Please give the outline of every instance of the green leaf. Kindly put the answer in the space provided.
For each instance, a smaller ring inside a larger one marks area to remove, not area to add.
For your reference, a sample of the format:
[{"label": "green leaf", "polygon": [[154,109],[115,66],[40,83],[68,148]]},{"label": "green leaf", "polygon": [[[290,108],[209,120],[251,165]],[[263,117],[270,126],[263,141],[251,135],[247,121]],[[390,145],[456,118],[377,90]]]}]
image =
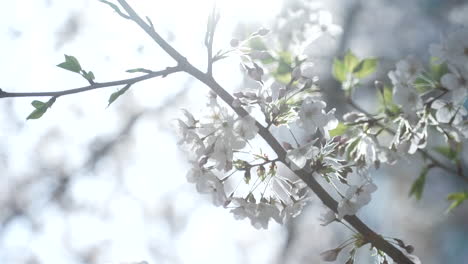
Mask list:
[{"label": "green leaf", "polygon": [[452,193],[448,195],[447,200],[452,201],[453,201],[452,203],[447,210],[446,213],[450,212],[452,210],[457,207],[466,200],[468,199],[468,191],[463,191],[465,192],[460,192]]},{"label": "green leaf", "polygon": [[423,93],[429,90],[433,89],[433,85],[432,81],[427,79],[427,77],[418,77],[414,80],[413,85],[419,93]]},{"label": "green leaf", "polygon": [[276,70],[275,74],[280,75],[287,74],[289,75],[290,74],[292,70],[291,65],[292,62],[291,53],[286,51],[283,51],[278,53],[279,57],[278,62],[278,66]]},{"label": "green leaf", "polygon": [[347,132],[348,126],[343,123],[340,122],[336,128],[332,130],[329,131],[330,136],[333,137],[342,135]]},{"label": "green leaf", "polygon": [[38,109],[44,106],[45,105],[47,104],[41,101],[35,100],[33,101],[31,102],[33,103],[31,103],[34,108]]},{"label": "green leaf", "polygon": [[38,119],[43,116],[44,113],[46,112],[47,108],[40,108],[36,109],[26,118],[27,120],[32,119]]},{"label": "green leaf", "polygon": [[267,47],[263,41],[262,38],[256,37],[254,38],[252,38],[248,43],[248,45],[251,49],[256,50],[262,51],[267,50]]},{"label": "green leaf", "polygon": [[363,60],[354,68],[353,72],[354,74],[357,78],[364,78],[371,74],[375,72],[376,68],[377,68],[378,60],[377,58],[368,58]]},{"label": "green leaf", "polygon": [[80,73],[81,69],[82,70],[80,65],[78,61],[75,57],[71,56],[65,55],[65,62],[61,63],[57,65],[59,67],[76,73]]},{"label": "green leaf", "polygon": [[39,101],[35,100],[31,103],[35,109],[26,119],[28,120],[31,119],[38,119],[42,117],[43,115],[47,110],[47,109],[51,107],[55,101],[55,97],[53,97],[46,103]]},{"label": "green leaf", "polygon": [[454,150],[448,146],[437,146],[439,147],[434,147],[434,150],[438,152],[440,154],[444,156],[450,160],[454,161],[456,160],[458,155],[457,151]]},{"label": "green leaf", "polygon": [[359,60],[350,49],[349,49],[345,55],[343,63],[344,63],[344,68],[347,73],[354,72],[355,67],[359,64]]},{"label": "green leaf", "polygon": [[429,170],[429,167],[424,167],[419,176],[414,182],[411,188],[409,195],[410,196],[414,195],[418,201],[419,200],[420,200],[422,196],[424,188],[426,177]]},{"label": "green leaf", "polygon": [[134,68],[136,69],[131,69],[126,71],[126,72],[131,73],[140,73],[138,72],[147,73],[153,73],[153,71],[143,68]]},{"label": "green leaf", "polygon": [[439,63],[437,62],[439,59],[435,57],[431,57],[430,62],[430,71],[431,77],[435,80],[439,81],[442,76],[449,72],[449,71],[448,67],[446,63]]},{"label": "green leaf", "polygon": [[262,63],[262,64],[266,65],[276,62],[276,59],[272,56],[269,53],[269,56],[260,60]]},{"label": "green leaf", "polygon": [[400,112],[400,107],[393,102],[393,95],[392,90],[389,86],[384,86],[383,92],[383,96],[381,92],[379,98],[380,105],[379,108],[380,111],[384,111],[391,116],[395,116],[399,114]]},{"label": "green leaf", "polygon": [[287,73],[280,74],[276,73],[273,73],[273,75],[276,81],[277,81],[283,84],[288,84],[290,82],[291,78],[291,74]]},{"label": "green leaf", "polygon": [[95,77],[92,71],[87,72],[85,71],[84,70],[82,76],[87,80],[91,82],[95,79]]},{"label": "green leaf", "polygon": [[109,105],[111,104],[118,98],[126,92],[131,86],[132,85],[126,85],[125,87],[111,94],[111,96],[110,96],[108,101],[108,105],[107,107],[111,106]]},{"label": "green leaf", "polygon": [[291,52],[287,51],[280,51],[279,53],[278,51],[279,59],[279,60],[288,65],[289,67],[292,63],[292,56]]},{"label": "green leaf", "polygon": [[342,83],[343,82],[346,80],[346,75],[347,75],[344,63],[340,60],[336,58],[334,59],[333,68],[333,75],[335,78],[337,80]]}]

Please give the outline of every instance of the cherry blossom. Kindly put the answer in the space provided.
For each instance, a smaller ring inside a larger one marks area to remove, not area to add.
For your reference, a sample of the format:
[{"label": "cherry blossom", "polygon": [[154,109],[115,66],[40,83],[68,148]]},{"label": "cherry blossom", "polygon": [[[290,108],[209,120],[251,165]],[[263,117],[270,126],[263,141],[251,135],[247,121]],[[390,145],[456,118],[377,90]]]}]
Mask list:
[{"label": "cherry blossom", "polygon": [[319,149],[313,145],[316,141],[312,141],[307,144],[304,145],[295,149],[288,150],[286,157],[286,160],[290,162],[291,165],[294,170],[298,170],[304,168],[307,162],[307,160],[311,159],[319,153]]},{"label": "cherry blossom", "polygon": [[332,14],[328,11],[324,10],[320,10],[316,15],[317,23],[309,28],[308,32],[305,33],[309,37],[308,41],[311,42],[317,39],[323,35],[328,35],[332,37],[336,37],[342,33],[342,28],[332,22]]},{"label": "cherry blossom", "polygon": [[328,209],[327,210],[324,214],[323,213],[319,219],[321,223],[322,226],[325,226],[336,220],[336,215],[332,210]]},{"label": "cherry blossom", "polygon": [[338,124],[338,122],[334,115],[335,108],[326,113],[324,109],[326,107],[326,103],[320,100],[313,99],[309,97],[305,99],[299,111],[299,119],[298,124],[305,130],[310,134],[314,134],[318,129],[326,139],[330,137],[328,131],[334,129]]},{"label": "cherry blossom", "polygon": [[249,116],[246,116],[235,121],[234,126],[233,128],[235,133],[241,137],[246,140],[249,140],[254,138],[258,132],[258,128],[256,125],[256,120]]},{"label": "cherry blossom", "polygon": [[217,176],[210,171],[202,167],[195,165],[187,174],[187,180],[192,183],[195,183],[197,191],[201,193],[205,193],[212,194],[213,201],[214,205],[219,206],[223,205],[226,202],[227,198],[225,194],[224,187],[221,181],[217,177]]},{"label": "cherry blossom", "polygon": [[418,76],[423,70],[421,63],[413,57],[409,56],[404,60],[399,61],[396,65],[396,70],[388,72],[388,76],[392,82],[394,86],[393,91],[393,99],[395,103],[401,106],[405,113],[409,114],[414,116],[414,111],[422,108],[423,104],[422,100],[419,95],[414,86],[413,83]]},{"label": "cherry blossom", "polygon": [[438,121],[442,123],[450,123],[454,125],[456,125],[460,124],[463,120],[464,116],[468,115],[467,114],[467,111],[464,107],[459,105],[455,105],[451,102],[449,102],[441,100],[437,100],[433,102],[432,107],[433,109],[437,110],[435,116],[437,120]]},{"label": "cherry blossom", "polygon": [[456,69],[452,68],[452,72],[448,73],[443,76],[442,75],[441,82],[442,86],[446,88],[452,92],[452,96],[451,96],[453,101],[459,104],[463,104],[466,99],[468,95],[468,74],[464,76],[462,76],[460,72]]},{"label": "cherry blossom", "polygon": [[464,69],[467,67],[468,61],[468,28],[462,28],[448,34],[446,38],[442,40],[440,44],[434,44],[430,45],[430,51],[431,55],[439,59],[440,62],[445,62]]},{"label": "cherry blossom", "polygon": [[367,205],[371,200],[371,194],[377,190],[377,186],[371,182],[367,182],[361,186],[351,185],[349,186],[343,199],[339,202],[337,210],[338,212],[338,219],[342,219],[346,215],[352,215],[356,214],[359,209],[365,205]]}]

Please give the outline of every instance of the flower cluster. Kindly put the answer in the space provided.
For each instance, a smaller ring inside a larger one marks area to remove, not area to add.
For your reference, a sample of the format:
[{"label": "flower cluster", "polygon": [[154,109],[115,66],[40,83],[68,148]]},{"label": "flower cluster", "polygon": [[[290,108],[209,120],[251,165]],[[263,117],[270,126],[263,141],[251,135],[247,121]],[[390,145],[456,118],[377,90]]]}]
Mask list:
[{"label": "flower cluster", "polygon": [[[432,44],[429,51],[433,57],[429,69],[425,68],[421,62],[412,56],[398,62],[395,69],[388,73],[392,88],[392,93],[380,82],[376,82],[376,87],[381,95],[383,108],[380,113],[373,115],[361,112],[352,112],[344,115],[344,124],[348,126],[346,141],[343,148],[348,157],[352,158],[364,168],[374,165],[378,167],[381,162],[392,164],[401,156],[405,154],[412,154],[427,147],[428,141],[429,129],[434,128],[440,132],[450,146],[456,146],[468,137],[467,109],[464,105],[468,94],[468,50],[467,29],[462,29],[451,33],[439,44]],[[392,138],[389,145],[381,144],[386,141],[389,134]]]},{"label": "flower cluster", "polygon": [[[377,189],[368,173],[369,167],[379,168],[381,163],[394,164],[401,157],[427,148],[430,127],[434,128],[444,136],[449,146],[455,146],[468,137],[467,110],[464,105],[468,94],[468,30],[461,30],[451,33],[440,44],[432,45],[430,49],[433,58],[428,70],[423,63],[411,55],[396,63],[396,68],[388,73],[391,89],[378,80],[375,84],[381,98],[381,108],[377,114],[367,113],[352,101],[353,89],[366,77],[376,70],[378,59],[370,58],[361,60],[349,51],[342,60],[334,60],[333,76],[341,82],[349,103],[358,111],[345,114],[341,123],[335,116],[335,109],[327,109],[327,104],[322,100],[314,70],[314,63],[302,55],[271,49],[262,40],[269,31],[262,28],[243,40],[233,39],[231,43],[232,51],[236,51],[245,74],[247,87],[233,94],[232,108],[242,108],[250,114],[239,118],[217,103],[216,96],[211,96],[208,105],[208,114],[198,121],[188,111],[184,111],[185,120],[178,120],[180,143],[189,152],[192,168],[187,176],[188,181],[195,184],[197,191],[211,195],[213,203],[230,209],[236,219],[248,219],[255,228],[267,228],[271,219],[280,224],[299,214],[309,199],[307,184],[295,176],[278,175],[278,166],[283,166],[302,175],[306,173],[327,183],[334,189],[338,204],[336,211],[328,210],[321,219],[324,225],[355,214],[364,206],[370,203],[372,195]],[[286,128],[291,134],[291,139],[282,142],[287,154],[271,160],[262,150],[253,149],[251,142],[257,135],[259,127],[269,130],[272,126]],[[300,31],[310,33],[312,40],[323,34],[335,35],[340,33],[340,28],[332,24],[329,14],[317,8],[315,23],[311,23]],[[345,245],[321,254],[325,261],[334,261]],[[296,137],[292,127],[301,128],[301,138]],[[368,243],[366,239],[356,238],[354,243]],[[386,263],[386,256],[382,254],[380,262]],[[353,173],[353,182],[348,178]],[[350,258],[354,260],[354,250]],[[256,120],[251,116],[262,117]]]},{"label": "flower cluster", "polygon": [[[230,208],[236,219],[248,218],[256,228],[267,228],[270,218],[279,223],[299,214],[309,198],[308,189],[303,182],[290,180],[277,174],[277,160],[270,160],[266,154],[255,154],[249,142],[255,138],[258,132],[258,127],[255,120],[251,116],[241,117],[236,117],[225,108],[219,105],[215,96],[211,96],[208,105],[208,115],[199,120],[187,111],[184,110],[185,120],[177,120],[177,128],[180,139],[179,143],[188,152],[192,167],[187,175],[187,180],[195,185],[198,192],[210,195],[214,205]],[[246,161],[248,157],[253,160]],[[246,186],[240,186],[243,182]],[[256,179],[252,181],[254,175]]]}]

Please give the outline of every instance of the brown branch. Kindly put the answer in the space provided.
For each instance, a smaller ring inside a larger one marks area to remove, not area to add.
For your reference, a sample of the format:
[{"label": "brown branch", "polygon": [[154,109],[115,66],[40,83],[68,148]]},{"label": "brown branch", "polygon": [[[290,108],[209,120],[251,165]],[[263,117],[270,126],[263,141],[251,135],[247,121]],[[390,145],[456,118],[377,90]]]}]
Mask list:
[{"label": "brown branch", "polygon": [[[218,84],[210,74],[204,73],[189,63],[186,58],[173,48],[143,21],[128,4],[125,0],[117,0],[133,20],[165,51],[181,65],[184,65],[184,71],[191,75],[206,85],[226,103],[240,116],[244,117],[249,115],[247,111],[241,107],[234,107],[233,104],[234,99],[222,86]],[[346,216],[345,220],[359,232],[364,236],[367,241],[377,248],[383,251],[388,255],[396,262],[403,264],[413,264],[413,262],[400,250],[372,230],[356,216]],[[314,179],[310,173],[304,170],[294,171],[312,190],[327,207],[337,212],[337,203],[318,182]],[[286,152],[281,145],[271,133],[268,129],[256,121],[260,136],[266,141],[276,154],[279,160],[289,167],[286,161]]]},{"label": "brown branch", "polygon": [[[137,82],[160,76],[165,76],[171,73],[180,71],[184,71],[191,75],[206,85],[236,112],[240,117],[249,116],[248,112],[243,107],[233,107],[234,98],[220,85],[219,85],[209,73],[204,73],[189,63],[186,58],[165,41],[154,29],[153,24],[149,25],[143,20],[136,13],[125,0],[117,0],[128,14],[129,18],[139,25],[160,47],[179,64],[175,67],[170,67],[162,71],[150,73],[146,75],[134,78],[112,82],[102,83],[96,83],[85,87],[68,90],[53,92],[12,93],[5,92],[0,90],[0,98],[11,97],[52,96],[56,97],[71,94],[78,93],[111,86],[133,84]],[[353,227],[364,236],[366,240],[375,247],[383,251],[395,261],[401,264],[414,264],[404,253],[372,230],[356,216],[345,216],[344,219]],[[312,190],[327,207],[336,212],[338,203],[330,195],[314,178],[310,173],[302,169],[295,172]],[[278,141],[270,132],[268,128],[256,122],[259,129],[259,135],[266,141],[276,154],[279,160],[291,169],[286,161],[286,152]]]},{"label": "brown branch", "polygon": [[73,94],[90,91],[92,90],[109,87],[121,85],[130,85],[149,79],[161,76],[164,77],[168,75],[173,73],[182,71],[182,66],[176,66],[174,67],[169,67],[164,70],[149,73],[145,75],[137,77],[116,81],[100,83],[94,83],[88,86],[78,88],[59,91],[47,92],[24,92],[16,93],[6,92],[0,89],[0,98],[17,97],[43,97],[47,96],[56,97]]}]

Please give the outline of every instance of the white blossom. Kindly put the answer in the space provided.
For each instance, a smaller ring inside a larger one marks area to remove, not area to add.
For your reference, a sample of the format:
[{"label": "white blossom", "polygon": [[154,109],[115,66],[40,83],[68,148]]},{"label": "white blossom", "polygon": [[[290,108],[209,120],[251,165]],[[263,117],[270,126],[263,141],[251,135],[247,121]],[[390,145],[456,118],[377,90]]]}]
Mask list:
[{"label": "white blossom", "polygon": [[313,62],[309,62],[307,61],[303,63],[302,63],[300,67],[301,76],[309,79],[313,79],[315,76],[314,69],[315,71],[315,66]]},{"label": "white blossom", "polygon": [[249,140],[254,138],[258,132],[258,128],[256,125],[256,121],[250,116],[246,116],[235,121],[233,130],[241,137],[246,140]]},{"label": "white blossom", "polygon": [[274,219],[279,224],[283,223],[283,220],[280,214],[280,212],[278,208],[274,205],[266,202],[260,202],[257,206],[257,216],[256,220],[251,223],[255,226],[253,227],[260,226],[264,228],[264,229],[268,228],[268,224],[270,219]]},{"label": "white blossom", "polygon": [[233,149],[230,143],[227,139],[222,137],[218,137],[217,140],[214,145],[214,150],[210,157],[214,160],[216,164],[216,168],[219,170],[229,171],[232,167],[233,153]]},{"label": "white blossom", "polygon": [[427,132],[428,122],[427,118],[420,118],[415,126],[411,125],[408,120],[402,118],[398,118],[399,123],[398,128],[394,137],[391,144],[392,148],[396,149],[400,152],[406,153],[413,154],[419,149],[425,148],[427,144]]},{"label": "white blossom", "polygon": [[464,68],[467,67],[468,61],[468,28],[463,28],[450,33],[449,33],[446,38],[442,40],[440,44],[434,44],[430,45],[430,51],[431,55],[437,58],[442,62],[445,62],[460,68]]},{"label": "white blossom", "polygon": [[420,97],[415,88],[411,87],[407,85],[396,84],[394,87],[393,92],[393,99],[395,103],[402,107],[403,111],[407,114],[414,115],[415,111],[421,109],[423,105],[422,99]]},{"label": "white blossom", "polygon": [[204,153],[205,155],[206,148],[204,143],[199,136],[195,131],[189,129],[185,129],[184,123],[183,123],[179,121],[179,125],[180,125],[179,129],[181,137],[179,141],[178,140],[178,144],[183,146],[183,147],[187,152],[191,160],[198,160]]},{"label": "white blossom", "polygon": [[324,10],[320,10],[316,15],[317,23],[311,26],[305,34],[308,38],[308,42],[312,42],[314,41],[323,35],[328,35],[332,37],[336,37],[342,33],[342,29],[339,25],[333,24],[332,18],[332,14],[328,11]]},{"label": "white blossom", "polygon": [[304,198],[297,200],[293,200],[293,202],[294,203],[285,205],[285,206],[281,212],[281,217],[285,219],[283,220],[286,221],[299,215],[302,211],[304,207],[310,199],[311,198],[305,197]]},{"label": "white blossom", "polygon": [[438,121],[442,123],[449,123],[449,122],[454,125],[456,125],[460,124],[463,120],[464,116],[468,115],[467,114],[467,110],[461,105],[454,105],[453,103],[441,100],[437,100],[432,103],[432,108],[436,110],[437,110],[435,116],[437,120]]},{"label": "white blossom", "polygon": [[468,75],[463,77],[457,69],[452,68],[452,72],[448,73],[441,77],[441,85],[451,91],[452,95],[452,99],[455,103],[462,104],[464,103],[468,94]]},{"label": "white blossom", "polygon": [[308,134],[314,134],[318,129],[322,133],[324,137],[328,139],[329,135],[328,131],[333,129],[337,127],[338,122],[334,115],[335,108],[327,113],[325,111],[326,103],[322,101],[313,99],[309,97],[304,100],[299,111],[299,126],[308,132]]},{"label": "white blossom", "polygon": [[254,199],[234,198],[233,201],[238,206],[230,211],[234,214],[235,219],[242,219],[249,218],[253,226],[258,229],[263,228],[265,229],[268,228],[269,220],[272,219],[279,223],[282,223],[282,219],[280,216],[280,211],[275,205],[268,202],[264,200],[257,204]]},{"label": "white blossom", "polygon": [[347,215],[352,215],[356,214],[360,207],[353,201],[347,198],[343,198],[338,204],[337,210],[338,212],[337,218],[340,219]]},{"label": "white blossom", "polygon": [[368,165],[372,164],[378,159],[377,148],[378,144],[376,138],[373,136],[367,135],[369,134],[362,133],[360,137],[360,139],[356,147],[356,159],[358,159],[363,158],[366,162]]},{"label": "white blossom", "polygon": [[388,76],[391,80],[393,85],[393,101],[397,104],[402,107],[403,111],[406,113],[414,116],[414,110],[422,109],[423,103],[420,97],[413,84],[416,79],[423,70],[421,63],[413,57],[409,56],[404,60],[399,61],[396,65],[396,70],[388,72]]},{"label": "white blossom", "polygon": [[213,172],[202,167],[195,165],[187,174],[187,180],[192,183],[196,183],[196,188],[198,192],[206,194],[211,194],[212,196],[213,202],[215,206],[219,206],[223,205],[226,201],[227,197],[225,193],[223,184]]},{"label": "white blossom", "polygon": [[307,160],[311,159],[319,153],[319,149],[313,145],[316,141],[313,141],[300,147],[295,149],[289,150],[288,150],[286,155],[286,159],[291,165],[293,169],[294,170],[298,170],[303,169],[307,162]]},{"label": "white blossom", "polygon": [[323,213],[319,219],[321,223],[322,226],[325,226],[336,220],[336,215],[332,210],[328,209],[327,210],[324,214]]},{"label": "white blossom", "polygon": [[416,79],[423,70],[423,66],[419,60],[412,56],[408,56],[406,59],[398,61],[396,65],[396,71],[391,71],[388,75],[394,85],[396,84],[411,85]]},{"label": "white blossom", "polygon": [[361,186],[351,185],[349,186],[343,199],[339,202],[337,210],[338,212],[338,219],[342,219],[346,215],[354,215],[362,207],[368,204],[371,200],[371,194],[377,190],[377,186],[371,182],[367,182]]}]

